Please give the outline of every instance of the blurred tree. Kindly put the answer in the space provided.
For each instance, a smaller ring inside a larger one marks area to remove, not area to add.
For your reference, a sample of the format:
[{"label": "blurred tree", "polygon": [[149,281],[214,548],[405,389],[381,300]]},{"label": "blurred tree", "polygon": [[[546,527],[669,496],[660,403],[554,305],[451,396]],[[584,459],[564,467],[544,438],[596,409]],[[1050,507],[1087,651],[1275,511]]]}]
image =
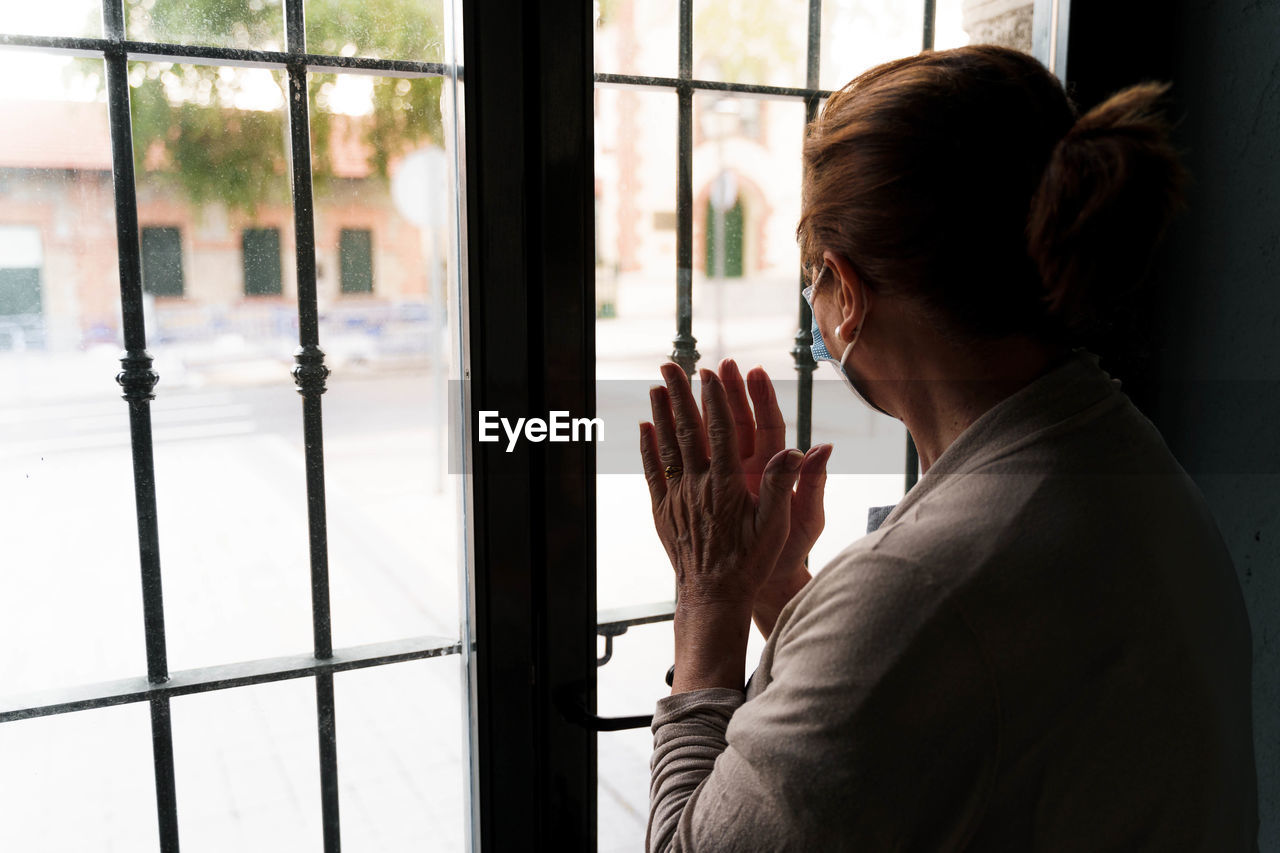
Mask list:
[{"label": "blurred tree", "polygon": [[701,54],[703,60],[713,59],[718,67],[719,79],[736,82],[770,82],[788,78],[787,70],[798,67],[803,41],[796,41],[796,33],[805,31],[807,18],[803,7],[769,0],[703,0],[698,4],[693,36],[696,54]]},{"label": "blurred tree", "polygon": [[[152,180],[169,181],[197,206],[218,201],[234,209],[251,211],[260,203],[288,199],[288,149],[285,80],[283,72],[220,66],[138,62],[130,70],[135,167],[140,175],[148,171]],[[421,0],[306,0],[307,49],[310,53],[395,59],[442,59],[442,5]],[[135,39],[275,50],[282,48],[283,18],[279,0],[126,0],[130,37]],[[370,82],[364,116],[355,117],[372,176],[386,179],[391,160],[427,140],[443,144],[440,108],[441,78],[414,78],[360,77]],[[308,89],[314,182],[317,194],[325,193],[333,177],[334,96],[339,74],[311,74]],[[280,95],[271,96],[268,73]],[[275,101],[275,109],[262,108]]]}]

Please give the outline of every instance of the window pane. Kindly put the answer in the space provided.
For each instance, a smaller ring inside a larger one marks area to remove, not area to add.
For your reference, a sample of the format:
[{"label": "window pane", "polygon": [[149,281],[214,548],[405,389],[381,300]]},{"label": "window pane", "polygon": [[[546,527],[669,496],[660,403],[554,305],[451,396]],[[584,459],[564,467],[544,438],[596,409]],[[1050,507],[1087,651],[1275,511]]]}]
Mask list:
[{"label": "window pane", "polygon": [[174,698],[171,703],[178,817],[182,850],[192,853],[243,850],[318,850],[322,848],[315,683],[310,677],[217,691]]},{"label": "window pane", "polygon": [[940,49],[971,44],[999,44],[1029,53],[1032,51],[1032,34],[1035,0],[1009,0],[999,3],[975,3],[962,0],[937,0],[937,27],[934,44]]},{"label": "window pane", "polygon": [[[120,371],[119,285],[107,111],[99,90],[104,69],[101,60],[78,59],[65,61],[47,83],[51,92],[28,91],[29,100],[0,100],[0,125],[23,130],[0,135],[0,349],[0,516],[3,520],[5,571],[0,571],[0,646],[22,652],[0,656],[0,693],[15,694],[134,675],[144,671],[140,582],[127,409],[114,376]],[[32,63],[21,79],[45,73]]]},{"label": "window pane", "polygon": [[461,658],[457,655],[352,671],[335,675],[335,697],[339,726],[337,741],[343,815],[342,830],[344,848],[375,853],[399,853],[412,850],[455,851],[464,850],[464,734]]},{"label": "window pane", "polygon": [[679,16],[677,0],[599,0],[595,3],[596,25],[594,42],[595,71],[599,73],[624,74],[674,78],[678,73]]},{"label": "window pane", "polygon": [[337,55],[434,62],[444,61],[443,0],[305,0],[307,45],[310,52]]},{"label": "window pane", "polygon": [[292,236],[282,73],[278,71],[136,62],[131,67],[139,216],[146,235],[152,226],[181,235],[183,298],[147,297],[148,344],[160,379],[152,405],[159,526],[170,667],[179,669],[300,652],[311,648],[310,575],[300,404],[290,372],[297,345],[296,306],[290,303],[243,299],[241,235],[248,228],[276,227]]},{"label": "window pane", "polygon": [[346,74],[311,74],[312,138],[317,171],[315,204],[321,343],[333,372],[324,400],[331,581],[335,644],[348,645],[422,634],[457,636],[460,525],[459,478],[447,475],[448,387],[460,374],[455,354],[456,267],[448,249],[455,226],[451,149],[447,148],[440,106],[441,78],[409,79]]},{"label": "window pane", "polygon": [[820,55],[820,87],[827,89],[839,89],[859,74],[877,64],[920,52],[923,44],[924,0],[827,0],[822,7],[822,39]]},{"label": "window pane", "polygon": [[244,295],[278,295],[282,293],[280,238],[280,229],[246,229],[242,236],[242,247],[244,270]]},{"label": "window pane", "polygon": [[[33,3],[7,2],[0,4],[0,33],[48,36],[77,36],[100,37],[102,33],[101,24],[102,6],[100,0],[49,0],[49,2]],[[32,81],[30,77],[25,77],[22,82],[29,85]]]},{"label": "window pane", "polygon": [[803,87],[806,82],[809,4],[803,0],[693,0],[693,76],[699,79],[779,86]]},{"label": "window pane", "polygon": [[141,703],[0,724],[0,795],[4,817],[0,824],[0,850],[48,853],[115,850],[145,853],[159,849],[148,704]]},{"label": "window pane", "polygon": [[125,0],[126,24],[129,38],[138,40],[262,50],[281,50],[284,46],[283,13],[281,0]]}]

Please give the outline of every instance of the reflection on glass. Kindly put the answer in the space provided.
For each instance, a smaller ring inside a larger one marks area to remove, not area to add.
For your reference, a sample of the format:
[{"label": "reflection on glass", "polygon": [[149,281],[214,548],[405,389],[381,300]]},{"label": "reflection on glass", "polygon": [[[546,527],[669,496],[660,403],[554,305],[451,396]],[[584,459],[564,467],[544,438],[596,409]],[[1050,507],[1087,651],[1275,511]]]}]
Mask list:
[{"label": "reflection on glass", "polygon": [[6,570],[0,573],[0,645],[23,652],[0,656],[0,693],[13,694],[133,675],[144,670],[140,583],[127,410],[114,379],[120,352],[119,288],[107,108],[98,90],[104,73],[101,60],[67,60],[59,73],[22,99],[0,99],[0,123],[23,131],[0,135],[0,500]]},{"label": "reflection on glass", "polygon": [[305,7],[307,48],[309,52],[335,55],[438,62],[444,59],[443,14],[443,0],[306,0]]},{"label": "reflection on glass", "polygon": [[126,24],[129,39],[260,50],[282,50],[284,43],[282,0],[125,0]]},{"label": "reflection on glass", "polygon": [[676,77],[678,72],[679,13],[676,0],[598,0],[594,5],[596,26],[594,44],[596,72],[661,77]]},{"label": "reflection on glass", "polygon": [[182,851],[213,853],[238,850],[317,850],[322,848],[319,767],[317,757],[315,685],[312,679],[297,679],[179,697],[171,702],[171,712],[180,838]]},{"label": "reflection on glass", "polygon": [[808,3],[803,0],[693,0],[693,77],[700,79],[766,85],[799,87],[805,85],[808,36]]},{"label": "reflection on glass", "polygon": [[322,348],[333,371],[324,400],[330,559],[335,643],[340,646],[424,634],[455,636],[458,629],[458,480],[447,475],[447,380],[459,373],[449,343],[455,333],[449,284],[453,274],[447,248],[454,224],[449,151],[445,149],[440,108],[441,78],[404,79],[342,74],[312,74],[312,140],[316,174],[315,230]]},{"label": "reflection on glass", "polygon": [[340,721],[337,741],[344,848],[363,851],[464,850],[464,828],[463,713],[461,657],[451,656],[351,671],[335,675],[335,701]]},{"label": "reflection on glass", "polygon": [[149,711],[146,703],[140,703],[0,724],[0,753],[4,758],[0,781],[0,802],[4,802],[4,820],[0,821],[0,849],[7,851],[153,851],[158,849]]},{"label": "reflection on glass", "polygon": [[[0,33],[27,35],[77,37],[101,37],[102,5],[100,0],[48,0],[38,3],[6,2],[0,5]],[[29,76],[25,82],[31,82]]]}]

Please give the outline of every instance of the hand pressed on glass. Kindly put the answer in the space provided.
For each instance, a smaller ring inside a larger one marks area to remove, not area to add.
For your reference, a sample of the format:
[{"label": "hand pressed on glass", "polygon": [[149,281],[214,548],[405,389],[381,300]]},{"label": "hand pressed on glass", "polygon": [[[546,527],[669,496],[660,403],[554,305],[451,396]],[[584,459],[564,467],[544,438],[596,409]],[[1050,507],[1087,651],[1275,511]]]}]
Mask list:
[{"label": "hand pressed on glass", "polygon": [[[705,687],[741,687],[749,623],[760,593],[787,586],[771,581],[781,556],[799,551],[799,570],[803,573],[803,557],[822,526],[821,493],[829,444],[811,450],[807,457],[798,450],[782,450],[784,426],[767,376],[762,369],[752,370],[748,387],[756,407],[754,417],[735,363],[726,359],[718,376],[710,370],[701,370],[703,413],[699,412],[686,376],[675,363],[661,366],[666,385],[650,390],[654,422],[641,424],[641,454],[650,491],[656,528],[675,570],[679,597],[675,616],[676,672],[673,693]],[[792,492],[799,477],[803,498]],[[793,578],[795,566],[785,566],[786,578]],[[798,539],[789,541],[794,522]]]}]

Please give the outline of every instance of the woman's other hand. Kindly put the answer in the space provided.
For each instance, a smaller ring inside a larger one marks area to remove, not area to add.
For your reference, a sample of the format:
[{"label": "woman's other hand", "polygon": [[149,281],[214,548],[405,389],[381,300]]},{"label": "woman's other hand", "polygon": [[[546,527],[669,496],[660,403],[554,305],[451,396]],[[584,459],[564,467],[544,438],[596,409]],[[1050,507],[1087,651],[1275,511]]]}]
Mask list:
[{"label": "woman's other hand", "polygon": [[[826,465],[832,451],[832,444],[821,444],[813,447],[805,454],[790,507],[789,533],[774,569],[753,602],[753,620],[766,638],[770,635],[781,610],[811,578],[804,561],[825,526],[823,502],[826,478]],[[727,395],[745,471],[748,490],[757,495],[765,466],[785,445],[785,422],[770,378],[762,366],[753,367],[744,379],[733,359],[724,359],[717,370]]]},{"label": "woman's other hand", "polygon": [[675,693],[709,686],[741,689],[752,606],[756,595],[768,580],[788,538],[793,490],[804,456],[798,450],[780,450],[763,466],[755,495],[750,491],[726,388],[717,375],[707,369],[700,372],[705,423],[683,370],[670,362],[661,368],[667,387],[657,386],[650,391],[654,422],[641,424],[641,452],[657,530],[675,570],[677,582]]}]

